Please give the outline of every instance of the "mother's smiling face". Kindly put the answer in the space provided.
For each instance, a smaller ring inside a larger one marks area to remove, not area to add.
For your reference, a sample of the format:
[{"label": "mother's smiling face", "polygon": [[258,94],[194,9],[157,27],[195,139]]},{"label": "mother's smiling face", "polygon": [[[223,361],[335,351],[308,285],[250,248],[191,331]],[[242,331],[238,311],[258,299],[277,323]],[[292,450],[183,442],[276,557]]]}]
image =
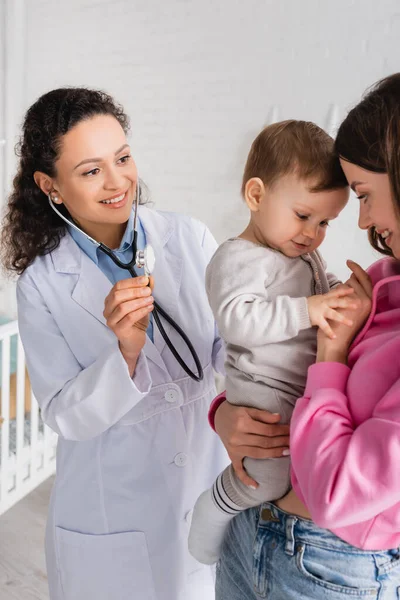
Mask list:
[{"label": "mother's smiling face", "polygon": [[395,257],[400,260],[400,220],[396,212],[391,189],[389,177],[386,173],[378,173],[367,170],[346,160],[341,159],[341,165],[351,188],[355,191],[360,203],[359,212],[359,220],[358,224],[361,229],[367,229],[374,228],[376,233],[384,243],[392,252]]}]

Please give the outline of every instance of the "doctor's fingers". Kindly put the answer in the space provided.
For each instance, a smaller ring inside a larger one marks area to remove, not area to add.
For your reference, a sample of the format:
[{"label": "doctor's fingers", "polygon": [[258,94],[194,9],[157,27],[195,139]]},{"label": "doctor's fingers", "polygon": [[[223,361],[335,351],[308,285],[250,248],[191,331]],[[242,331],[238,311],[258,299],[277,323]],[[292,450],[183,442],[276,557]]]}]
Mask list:
[{"label": "doctor's fingers", "polygon": [[[119,323],[125,320],[132,325],[153,309],[154,300],[152,296],[148,296],[148,297],[127,301],[120,304],[110,313],[104,314],[108,327],[112,328]],[[106,313],[105,309],[104,313]]]},{"label": "doctor's fingers", "polygon": [[137,277],[129,277],[131,278],[121,280],[115,283],[107,297],[108,298],[115,295],[117,293],[138,288],[145,288],[151,286],[151,279],[147,276],[141,276]]},{"label": "doctor's fingers", "polygon": [[128,279],[124,279],[119,281],[113,286],[112,290],[120,291],[137,287],[149,286],[149,276],[140,276],[138,277],[129,277]]},{"label": "doctor's fingers", "polygon": [[110,327],[120,341],[125,340],[130,340],[134,330],[140,330],[145,332],[148,326],[148,318],[154,307],[151,305],[143,308],[139,309],[134,312],[127,315],[120,321]]},{"label": "doctor's fingers", "polygon": [[105,300],[105,306],[103,314],[106,319],[116,310],[123,305],[132,301],[139,300],[147,299],[151,297],[151,289],[147,286],[145,287],[139,287],[131,288],[120,290],[111,291]]}]

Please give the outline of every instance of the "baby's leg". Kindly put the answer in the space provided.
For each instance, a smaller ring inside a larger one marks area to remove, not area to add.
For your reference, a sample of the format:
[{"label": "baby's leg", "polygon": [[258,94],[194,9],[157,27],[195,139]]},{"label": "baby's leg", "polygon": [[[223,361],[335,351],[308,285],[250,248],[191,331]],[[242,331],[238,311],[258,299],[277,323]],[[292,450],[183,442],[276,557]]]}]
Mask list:
[{"label": "baby's leg", "polygon": [[[193,556],[202,563],[211,564],[217,561],[219,557],[219,553],[226,529],[231,519],[239,512],[267,501],[278,499],[288,491],[290,484],[290,461],[288,457],[260,460],[248,458],[244,459],[244,465],[249,475],[260,485],[255,489],[245,486],[238,478],[231,464],[218,477],[212,488],[206,491],[200,496],[195,505],[189,539],[189,549]],[[271,412],[279,412],[283,423],[289,422],[293,409],[293,396],[276,391],[269,388],[262,408]]]},{"label": "baby's leg", "polygon": [[[264,502],[281,498],[290,488],[290,461],[289,457],[262,459],[245,458],[243,462],[246,471],[259,485],[255,490],[244,485],[238,478],[231,465],[219,476],[220,483],[217,487],[218,480],[214,485],[217,502],[222,500],[221,490],[225,491],[227,497],[243,510],[260,504]],[[285,393],[270,389],[269,393],[263,408],[268,411],[281,414],[281,423],[289,423],[292,414],[294,401],[293,396]]]}]

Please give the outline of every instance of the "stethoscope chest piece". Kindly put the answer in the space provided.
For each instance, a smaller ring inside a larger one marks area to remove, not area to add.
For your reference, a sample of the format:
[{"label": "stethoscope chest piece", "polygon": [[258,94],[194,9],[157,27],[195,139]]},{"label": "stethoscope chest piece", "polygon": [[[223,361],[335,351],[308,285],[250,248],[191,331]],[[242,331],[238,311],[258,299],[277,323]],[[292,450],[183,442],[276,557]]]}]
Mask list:
[{"label": "stethoscope chest piece", "polygon": [[151,245],[147,245],[143,250],[138,250],[136,254],[136,267],[144,269],[145,275],[151,275],[154,270],[155,264],[155,254],[153,249]]}]

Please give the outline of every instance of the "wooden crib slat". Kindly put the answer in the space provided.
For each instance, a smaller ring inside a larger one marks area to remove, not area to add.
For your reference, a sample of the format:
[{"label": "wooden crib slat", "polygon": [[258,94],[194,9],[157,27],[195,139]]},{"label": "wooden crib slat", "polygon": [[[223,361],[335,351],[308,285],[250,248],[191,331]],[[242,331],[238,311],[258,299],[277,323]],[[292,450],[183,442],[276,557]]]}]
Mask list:
[{"label": "wooden crib slat", "polygon": [[8,336],[1,341],[2,347],[2,362],[1,366],[2,372],[1,401],[1,409],[0,413],[2,418],[1,429],[2,438],[1,439],[1,473],[0,501],[4,498],[8,492],[9,484],[9,427],[10,405],[10,337]]},{"label": "wooden crib slat", "polygon": [[31,423],[30,440],[30,453],[31,477],[35,477],[36,471],[40,466],[38,463],[38,443],[39,421],[39,408],[31,390],[31,410],[30,414],[31,418],[30,423]]},{"label": "wooden crib slat", "polygon": [[[40,430],[39,408],[37,402],[32,393],[30,384],[25,365],[25,358],[22,345],[19,337],[17,321],[14,321],[0,326],[0,343],[2,347],[1,371],[2,377],[0,389],[0,420],[1,442],[0,455],[1,459],[0,468],[0,515],[29,493],[47,478],[54,474],[55,468],[55,458],[56,434],[45,426],[43,436]],[[17,346],[17,372],[10,374],[10,357],[13,347],[11,340],[14,335],[18,335]],[[30,416],[30,439],[25,442],[26,426],[25,419]],[[11,438],[11,424],[16,433],[16,445]]]},{"label": "wooden crib slat", "polygon": [[16,422],[16,461],[17,465],[16,482],[17,493],[23,481],[24,471],[22,458],[24,443],[25,415],[25,359],[22,344],[19,336],[18,335],[17,358],[17,409],[16,413],[17,417]]}]

